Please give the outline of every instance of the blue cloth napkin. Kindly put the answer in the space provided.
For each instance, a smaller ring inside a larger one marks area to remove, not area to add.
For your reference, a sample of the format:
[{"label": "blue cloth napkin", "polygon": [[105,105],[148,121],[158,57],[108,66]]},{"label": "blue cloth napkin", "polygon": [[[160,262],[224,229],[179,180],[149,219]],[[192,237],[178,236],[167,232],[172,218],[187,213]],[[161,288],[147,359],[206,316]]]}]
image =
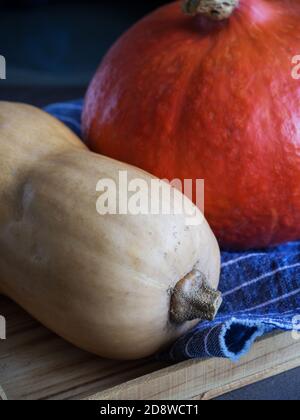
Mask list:
[{"label": "blue cloth napkin", "polygon": [[[227,252],[222,252],[222,271],[220,287],[224,298],[223,304],[215,321],[202,323],[177,341],[169,351],[159,356],[165,359],[176,361],[180,361],[192,358],[215,357],[224,357],[236,361],[250,350],[251,346],[257,338],[274,330],[300,331],[300,241],[264,250],[237,253]],[[83,101],[79,100],[66,103],[50,105],[45,110],[59,119],[72,129],[77,135],[81,136],[81,117]]]}]

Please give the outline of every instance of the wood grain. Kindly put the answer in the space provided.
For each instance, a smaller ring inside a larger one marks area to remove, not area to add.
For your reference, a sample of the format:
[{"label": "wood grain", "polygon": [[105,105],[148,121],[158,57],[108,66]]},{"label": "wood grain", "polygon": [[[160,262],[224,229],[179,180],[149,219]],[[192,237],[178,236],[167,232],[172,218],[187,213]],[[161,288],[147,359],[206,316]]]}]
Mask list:
[{"label": "wood grain", "polygon": [[175,365],[130,382],[92,396],[87,399],[100,400],[177,400],[207,400],[269,377],[300,366],[300,341],[293,340],[291,333],[285,333],[274,336],[270,336],[256,343],[249,355],[236,364],[224,359],[212,359],[200,361],[190,361]]},{"label": "wood grain", "polygon": [[119,362],[101,359],[80,350],[67,343],[36,322],[15,304],[0,296],[0,314],[6,317],[7,325],[7,340],[0,340],[0,383],[8,399],[19,400],[60,399],[79,399],[157,370],[167,365],[152,359],[132,362]]},{"label": "wood grain", "polygon": [[217,359],[184,362],[173,366],[150,359],[133,362],[118,362],[100,359],[75,348],[53,334],[33,320],[17,306],[5,298],[0,297],[0,314],[6,316],[7,326],[7,340],[0,342],[0,399],[29,400],[44,399],[48,400],[75,399],[100,400],[207,400],[263,379],[300,366],[300,341],[294,340],[290,332],[268,337],[256,343],[250,354],[238,363],[234,364],[227,360]]}]

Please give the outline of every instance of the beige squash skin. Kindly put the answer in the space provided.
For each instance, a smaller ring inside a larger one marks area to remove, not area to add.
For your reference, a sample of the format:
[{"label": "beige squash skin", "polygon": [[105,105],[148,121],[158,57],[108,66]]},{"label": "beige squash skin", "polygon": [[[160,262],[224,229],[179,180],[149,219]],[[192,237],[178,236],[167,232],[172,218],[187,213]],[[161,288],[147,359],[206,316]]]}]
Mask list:
[{"label": "beige squash skin", "polygon": [[14,300],[39,321],[65,339],[79,347],[103,357],[119,359],[134,359],[146,357],[161,349],[193,326],[196,321],[178,325],[170,321],[170,296],[172,288],[195,267],[205,274],[211,286],[217,290],[220,270],[220,254],[216,240],[205,220],[200,226],[187,227],[184,216],[161,216],[99,215],[96,210],[96,202],[99,196],[96,186],[99,179],[106,178],[118,179],[119,170],[129,170],[129,178],[142,178],[150,182],[151,176],[137,169],[92,153],[81,142],[68,128],[50,116],[35,108],[25,105],[0,102],[0,245],[1,249],[0,266],[0,292]]}]

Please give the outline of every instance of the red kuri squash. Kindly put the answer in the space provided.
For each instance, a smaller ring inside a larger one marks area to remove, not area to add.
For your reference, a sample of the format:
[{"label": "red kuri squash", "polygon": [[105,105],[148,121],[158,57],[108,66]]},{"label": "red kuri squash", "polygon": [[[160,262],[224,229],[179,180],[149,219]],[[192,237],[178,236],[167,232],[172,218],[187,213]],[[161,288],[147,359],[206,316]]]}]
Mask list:
[{"label": "red kuri squash", "polygon": [[235,248],[257,248],[300,238],[300,81],[295,67],[300,50],[300,0],[189,0],[184,3],[189,16],[184,14],[178,2],[167,5],[145,18],[125,34],[113,47],[104,59],[91,84],[86,97],[83,121],[85,138],[92,150],[140,167],[162,178],[205,179],[205,207],[206,216],[223,247]]}]

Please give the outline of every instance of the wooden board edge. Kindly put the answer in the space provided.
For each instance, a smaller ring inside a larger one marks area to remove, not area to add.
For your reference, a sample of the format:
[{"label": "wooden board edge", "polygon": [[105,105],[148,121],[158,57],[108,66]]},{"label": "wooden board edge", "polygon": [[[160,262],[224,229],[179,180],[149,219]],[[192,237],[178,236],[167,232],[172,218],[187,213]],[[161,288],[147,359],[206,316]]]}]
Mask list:
[{"label": "wooden board edge", "polygon": [[288,371],[292,370],[300,366],[300,357],[297,358],[288,362],[273,368],[267,369],[261,372],[244,378],[233,383],[205,393],[199,396],[191,398],[193,400],[199,400],[204,401],[211,400],[218,397],[247,386],[281,374]]},{"label": "wooden board edge", "polygon": [[300,366],[300,341],[293,339],[291,332],[266,337],[254,345],[251,352],[238,363],[233,363],[225,359],[211,359],[196,361],[186,361],[101,392],[84,399],[86,400],[164,400],[180,400],[209,399],[219,396],[236,389]]}]

